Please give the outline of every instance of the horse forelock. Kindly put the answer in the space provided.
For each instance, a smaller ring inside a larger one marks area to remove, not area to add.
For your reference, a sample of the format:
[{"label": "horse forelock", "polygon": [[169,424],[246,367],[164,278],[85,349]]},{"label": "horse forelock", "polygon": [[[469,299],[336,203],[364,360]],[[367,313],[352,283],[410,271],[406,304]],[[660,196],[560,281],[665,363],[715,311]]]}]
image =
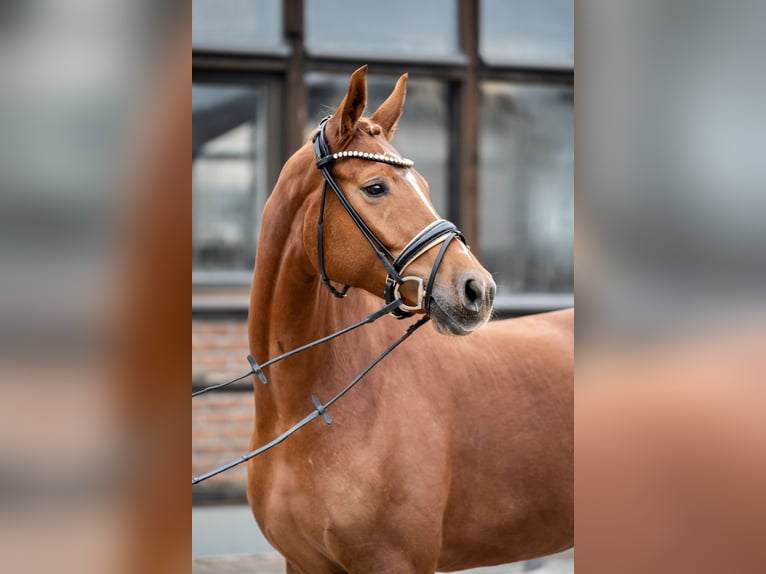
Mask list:
[{"label": "horse forelock", "polygon": [[366,118],[361,118],[357,124],[357,132],[361,131],[367,133],[372,136],[377,136],[382,135],[382,130],[381,126],[377,124]]},{"label": "horse forelock", "polygon": [[[353,141],[360,137],[369,136],[375,137],[378,136],[385,136],[383,129],[378,123],[373,122],[371,118],[365,117],[360,117],[356,124],[353,131],[348,134],[339,141],[335,141],[333,148],[337,147],[340,149],[332,149],[332,152],[341,151]],[[319,126],[311,132],[306,140],[306,143],[311,143],[319,128]]]},{"label": "horse forelock", "polygon": [[368,135],[374,138],[378,136],[383,136],[383,131],[381,126],[370,119],[371,118],[362,117],[356,123],[354,132],[352,134],[342,145],[347,146],[352,142],[358,139],[365,140]]}]

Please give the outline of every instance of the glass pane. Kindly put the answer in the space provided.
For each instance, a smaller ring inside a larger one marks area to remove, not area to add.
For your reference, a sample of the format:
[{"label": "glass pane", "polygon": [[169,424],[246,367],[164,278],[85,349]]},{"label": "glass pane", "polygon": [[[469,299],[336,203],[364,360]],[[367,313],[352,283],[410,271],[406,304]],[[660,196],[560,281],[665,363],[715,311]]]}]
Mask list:
[{"label": "glass pane", "polygon": [[282,46],[282,7],[281,0],[193,0],[192,6],[193,14],[193,35],[192,40],[194,48],[220,48],[259,49]]},{"label": "glass pane", "polygon": [[574,66],[574,0],[482,0],[480,19],[480,50],[483,58],[490,63],[515,63],[548,66]]},{"label": "glass pane", "polygon": [[378,57],[390,54],[400,56],[428,56],[452,54],[458,52],[457,4],[455,0],[421,0],[417,2],[406,0],[389,0],[385,2],[377,2],[353,0],[306,0],[305,40],[307,48],[311,51],[349,53],[352,49],[355,53],[373,54]]},{"label": "glass pane", "polygon": [[534,293],[571,293],[573,289],[573,235],[574,231],[573,146],[573,89],[566,87],[516,85],[488,82],[482,85],[482,103],[480,145],[480,237],[482,262],[495,274],[499,292],[507,294]]},{"label": "glass pane", "polygon": [[261,210],[268,193],[265,176],[266,161],[265,152],[266,87],[197,84],[192,87],[193,111],[192,174],[193,196],[193,235],[192,239],[194,271],[252,271]]},{"label": "glass pane", "polygon": [[[448,116],[447,86],[437,81],[409,78],[407,84],[407,94],[403,114],[392,142],[401,155],[415,161],[415,168],[429,183],[431,200],[441,215],[447,217]],[[332,112],[341,103],[348,86],[348,76],[310,72],[306,78],[309,89],[309,121],[307,131],[313,130],[322,118]],[[397,78],[368,75],[368,104],[365,115],[371,115],[390,94]]]}]

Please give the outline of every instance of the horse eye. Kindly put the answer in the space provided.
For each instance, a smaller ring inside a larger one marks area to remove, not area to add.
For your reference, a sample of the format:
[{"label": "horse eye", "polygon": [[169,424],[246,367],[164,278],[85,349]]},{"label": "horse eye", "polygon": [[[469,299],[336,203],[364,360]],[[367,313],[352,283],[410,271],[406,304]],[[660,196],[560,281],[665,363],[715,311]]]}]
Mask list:
[{"label": "horse eye", "polygon": [[372,184],[362,188],[367,195],[371,197],[376,197],[384,195],[387,191],[385,187],[381,184],[375,183],[377,184]]}]

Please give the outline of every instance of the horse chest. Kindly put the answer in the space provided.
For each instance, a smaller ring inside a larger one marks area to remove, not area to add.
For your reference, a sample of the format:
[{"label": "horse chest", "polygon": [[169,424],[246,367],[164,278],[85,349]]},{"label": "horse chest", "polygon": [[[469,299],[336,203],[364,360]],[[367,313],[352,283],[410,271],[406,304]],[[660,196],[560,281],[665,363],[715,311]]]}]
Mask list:
[{"label": "horse chest", "polygon": [[373,538],[386,506],[391,504],[389,486],[384,483],[388,478],[359,457],[352,461],[343,457],[343,452],[328,452],[318,447],[311,453],[289,453],[252,469],[253,475],[252,485],[259,489],[251,498],[251,504],[259,524],[269,542],[284,555],[298,563],[317,563],[333,553],[328,546],[328,537],[346,540],[352,537]]}]

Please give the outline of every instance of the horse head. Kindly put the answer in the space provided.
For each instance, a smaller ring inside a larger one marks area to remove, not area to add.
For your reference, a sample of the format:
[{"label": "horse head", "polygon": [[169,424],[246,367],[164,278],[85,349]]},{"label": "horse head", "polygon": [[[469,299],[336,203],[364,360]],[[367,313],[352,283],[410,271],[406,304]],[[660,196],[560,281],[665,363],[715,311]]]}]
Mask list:
[{"label": "horse head", "polygon": [[[394,285],[396,292],[413,312],[430,312],[435,327],[439,332],[465,336],[485,324],[491,313],[496,286],[490,274],[476,259],[462,240],[450,241],[460,233],[448,222],[441,220],[430,200],[428,182],[390,144],[404,105],[407,75],[400,76],[392,93],[370,117],[362,117],[367,97],[365,65],[351,76],[347,93],[334,114],[320,128],[332,162],[331,176],[344,197],[330,194],[322,201],[324,181],[309,197],[303,228],[303,237],[307,255],[315,268],[333,282],[363,289],[377,296],[383,295],[387,279],[391,283],[391,272],[379,250],[395,258],[405,250],[412,251],[414,237],[416,252],[401,271],[407,280]],[[443,228],[451,229],[435,239],[427,234],[440,220]],[[369,235],[381,244],[377,254]],[[323,222],[323,234],[316,233],[319,220]],[[352,212],[363,222],[355,221]],[[364,225],[370,233],[365,236]]]}]

